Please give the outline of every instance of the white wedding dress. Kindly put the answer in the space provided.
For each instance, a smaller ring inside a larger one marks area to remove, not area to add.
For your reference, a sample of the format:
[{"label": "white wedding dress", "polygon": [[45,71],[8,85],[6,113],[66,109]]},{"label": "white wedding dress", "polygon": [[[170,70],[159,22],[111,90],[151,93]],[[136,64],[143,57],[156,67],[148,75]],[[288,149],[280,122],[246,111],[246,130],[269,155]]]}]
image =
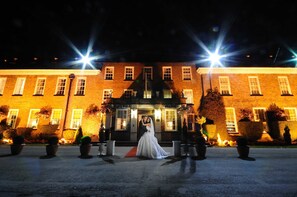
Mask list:
[{"label": "white wedding dress", "polygon": [[168,153],[158,144],[158,140],[157,139],[154,135],[154,127],[153,122],[151,118],[149,118],[150,122],[150,126],[146,126],[146,127],[148,131],[143,134],[140,139],[138,143],[137,149],[136,156],[140,157],[144,157],[154,159],[162,159],[167,157],[168,155]]}]

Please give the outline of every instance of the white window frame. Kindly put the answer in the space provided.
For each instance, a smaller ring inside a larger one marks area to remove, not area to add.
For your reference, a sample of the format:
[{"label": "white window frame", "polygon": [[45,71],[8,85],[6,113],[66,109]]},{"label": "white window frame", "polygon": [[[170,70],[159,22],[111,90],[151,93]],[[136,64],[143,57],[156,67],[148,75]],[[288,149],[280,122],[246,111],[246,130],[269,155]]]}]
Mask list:
[{"label": "white window frame", "polygon": [[[39,123],[39,119],[37,115],[35,114],[41,111],[39,110],[41,109],[30,109],[29,115],[28,118],[27,127],[35,129],[37,129],[38,123]],[[31,117],[31,116],[35,116],[36,117]]]},{"label": "white window frame", "polygon": [[297,121],[297,111],[295,107],[284,107],[285,113],[287,117],[287,121]]},{"label": "white window frame", "polygon": [[26,78],[22,78],[24,77],[20,78],[17,78],[17,79],[14,90],[13,95],[23,95],[24,88],[26,80]]},{"label": "white window frame", "polygon": [[[51,124],[56,124],[60,125],[62,116],[62,109],[52,109],[52,111],[50,121]],[[59,113],[58,114],[58,117],[53,117],[57,114],[55,112]],[[59,127],[58,128],[59,130]]]},{"label": "white window frame", "polygon": [[[231,95],[231,90],[229,76],[219,76],[219,80],[220,90],[221,95]],[[227,83],[225,84],[223,80],[226,80]]]},{"label": "white window frame", "polygon": [[191,67],[189,66],[185,66],[187,67],[182,67],[182,77],[184,81],[187,81],[192,80],[192,74]]},{"label": "white window frame", "polygon": [[[38,77],[36,81],[35,89],[34,91],[34,95],[44,95],[44,93],[46,82],[46,78],[44,77],[40,78],[42,77]],[[44,82],[41,86],[40,82],[42,80],[44,80]]]},{"label": "white window frame", "polygon": [[253,109],[254,121],[258,121],[257,122],[261,121],[260,117],[258,116],[260,116],[257,112],[257,110],[262,110],[265,112],[263,113],[264,117],[263,122],[266,122],[267,121],[266,112],[266,108],[264,107],[253,107]]},{"label": "white window frame", "polygon": [[[292,95],[290,86],[289,81],[287,76],[278,76],[279,87],[280,89],[281,95]],[[282,81],[283,80],[285,81]]]},{"label": "white window frame", "polygon": [[0,95],[3,95],[6,82],[7,78],[3,77],[1,77],[0,80]]},{"label": "white window frame", "polygon": [[[82,121],[83,109],[73,109],[72,112],[70,127],[70,128],[74,129],[78,129],[80,125],[81,126],[82,125]],[[79,118],[74,119],[76,114],[76,113],[80,113],[78,114]]]},{"label": "white window frame", "polygon": [[128,109],[116,109],[115,129],[118,130],[127,130],[127,126],[129,122],[128,123],[129,119],[128,121],[129,114],[128,113]]},{"label": "white window frame", "polygon": [[[66,91],[67,81],[67,77],[58,77],[57,80],[56,86],[55,95],[60,95],[64,96]],[[60,80],[65,80],[65,85],[63,86],[60,85]],[[60,90],[63,88],[64,88],[63,91],[63,92]],[[61,92],[63,93],[61,95],[60,91]]]},{"label": "white window frame", "polygon": [[193,97],[194,99],[193,94],[193,90],[191,89],[184,89],[183,92],[185,98],[187,98],[186,101],[187,104],[193,104],[194,102]]},{"label": "white window frame", "polygon": [[[153,80],[153,68],[151,67],[144,67],[143,70],[143,80],[145,80],[146,76],[147,73],[147,80]],[[148,73],[147,70],[150,70]]]},{"label": "white window frame", "polygon": [[[162,75],[162,79],[165,80],[169,80],[169,81],[173,79],[172,74],[172,67],[170,66],[166,66],[162,67],[163,74]],[[168,68],[170,71],[170,73],[166,72],[167,70]],[[170,78],[167,78],[167,76],[168,74]],[[165,79],[165,75],[166,73],[166,77]]]},{"label": "white window frame", "polygon": [[[261,92],[260,84],[259,81],[258,76],[248,76],[250,91],[250,95],[259,95],[263,94]],[[253,81],[254,80],[256,81]]]},{"label": "white window frame", "polygon": [[105,72],[104,79],[107,80],[113,80],[114,78],[114,67],[108,67],[110,66],[106,67],[105,68]]},{"label": "white window frame", "polygon": [[[235,112],[235,108],[231,107],[227,107],[225,108],[226,116],[226,129],[228,133],[238,133],[237,126],[236,116]],[[228,114],[228,110],[232,110],[230,112],[230,114]],[[230,130],[233,129],[233,131]],[[233,126],[230,125],[232,124]],[[229,125],[231,126],[228,126]]]},{"label": "white window frame", "polygon": [[172,90],[170,89],[163,89],[163,98],[166,99],[171,99],[172,97]]},{"label": "white window frame", "polygon": [[[165,131],[177,131],[178,124],[177,123],[177,110],[175,109],[170,108],[166,108],[164,112],[165,127]],[[173,115],[173,117],[167,117],[170,116]],[[167,114],[170,113],[169,115]]]},{"label": "white window frame", "polygon": [[[86,85],[86,77],[78,77],[76,83],[75,95],[81,95],[81,96],[85,95]],[[81,86],[81,81],[83,81],[84,79],[84,84],[85,85]]]},{"label": "white window frame", "polygon": [[[134,80],[134,67],[132,66],[126,66],[125,69],[125,76],[124,74],[125,78],[123,79],[128,80]],[[127,69],[131,69],[132,73],[127,72]]]},{"label": "white window frame", "polygon": [[111,98],[112,98],[113,89],[103,89],[102,103],[103,102],[107,101],[106,100],[106,99]]},{"label": "white window frame", "polygon": [[[10,125],[12,129],[16,128],[16,124],[18,116],[19,110],[20,109],[9,109],[9,111],[7,117],[7,125]],[[14,116],[16,117],[12,118],[13,114]]]}]

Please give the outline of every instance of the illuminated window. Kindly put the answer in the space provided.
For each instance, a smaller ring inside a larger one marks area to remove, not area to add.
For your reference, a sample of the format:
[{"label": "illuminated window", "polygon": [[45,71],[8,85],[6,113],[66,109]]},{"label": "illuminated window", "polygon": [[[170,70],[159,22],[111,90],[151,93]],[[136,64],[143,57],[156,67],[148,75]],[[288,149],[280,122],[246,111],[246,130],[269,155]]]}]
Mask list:
[{"label": "illuminated window", "polygon": [[171,99],[172,98],[172,94],[171,90],[165,89],[167,90],[163,90],[163,93],[164,99]]},{"label": "illuminated window", "polygon": [[182,67],[182,74],[183,80],[191,80],[191,67]]},{"label": "illuminated window", "polygon": [[61,120],[62,113],[62,109],[53,109],[52,111],[50,123],[54,125],[55,124],[59,125]]},{"label": "illuminated window", "polygon": [[186,101],[186,103],[190,104],[194,103],[193,100],[193,93],[192,89],[184,89],[183,92],[185,98],[187,98]]},{"label": "illuminated window", "polygon": [[131,89],[128,89],[124,90],[124,97],[127,98],[132,98],[133,94],[133,90]]},{"label": "illuminated window", "polygon": [[77,81],[76,88],[76,92],[75,90],[76,94],[74,95],[84,95],[85,93],[86,82],[86,78],[78,78]]},{"label": "illuminated window", "polygon": [[105,80],[113,80],[114,74],[114,67],[106,67],[105,70]]},{"label": "illuminated window", "polygon": [[46,78],[37,78],[35,89],[35,91],[34,95],[44,95],[44,91],[45,87]]},{"label": "illuminated window", "polygon": [[6,82],[6,78],[0,78],[0,95],[3,95],[4,89]]},{"label": "illuminated window", "polygon": [[31,128],[36,129],[39,121],[38,116],[35,114],[37,113],[41,110],[39,109],[30,109],[29,117],[28,120],[27,127]]},{"label": "illuminated window", "polygon": [[152,97],[152,93],[151,90],[146,90],[148,91],[144,91],[144,98],[149,99],[153,98]]},{"label": "illuminated window", "polygon": [[266,122],[266,114],[265,116],[266,112],[266,109],[265,108],[261,108],[257,107],[259,108],[253,108],[254,117],[254,121],[259,121]]},{"label": "illuminated window", "polygon": [[163,80],[172,80],[172,68],[170,67],[163,67]]},{"label": "illuminated window", "polygon": [[261,91],[259,81],[257,76],[250,76],[248,77],[249,81],[250,91],[250,95],[261,95]]},{"label": "illuminated window", "polygon": [[116,130],[126,130],[127,128],[128,114],[128,110],[126,109],[117,109],[116,112]]},{"label": "illuminated window", "polygon": [[8,113],[7,120],[7,126],[8,124],[11,128],[15,129],[13,128],[16,128],[16,124],[19,110],[17,109],[10,109]]},{"label": "illuminated window", "polygon": [[153,71],[152,67],[144,67],[143,70],[143,79],[145,80],[147,77],[147,80],[153,80]]},{"label": "illuminated window", "polygon": [[278,79],[280,89],[281,93],[281,95],[291,95],[291,91],[288,79],[285,75],[283,78],[283,76],[279,76]]},{"label": "illuminated window", "polygon": [[231,91],[230,86],[229,77],[227,76],[220,76],[219,79],[220,89],[220,93],[223,95],[231,95]]},{"label": "illuminated window", "polygon": [[105,100],[112,97],[112,94],[113,90],[111,89],[104,89],[103,92],[103,102],[107,101]]},{"label": "illuminated window", "polygon": [[133,80],[134,78],[134,67],[125,67],[125,80]]},{"label": "illuminated window", "polygon": [[26,78],[17,78],[16,84],[15,87],[13,94],[14,95],[22,95],[24,90],[25,82]]},{"label": "illuminated window", "polygon": [[287,121],[297,121],[296,108],[291,108],[288,107],[284,108],[286,116],[287,116]]},{"label": "illuminated window", "polygon": [[65,95],[66,83],[67,78],[63,77],[59,77],[57,80],[56,91],[55,95]]},{"label": "illuminated window", "polygon": [[177,127],[177,122],[176,109],[165,109],[165,130],[168,131],[176,131]]},{"label": "illuminated window", "polygon": [[78,129],[81,124],[82,120],[82,114],[83,110],[81,109],[73,109],[72,115],[70,128],[74,129]]},{"label": "illuminated window", "polygon": [[234,108],[231,108],[227,107],[226,109],[225,107],[226,113],[226,124],[227,132],[230,133],[234,133],[238,132],[236,130],[236,125],[235,112]]}]

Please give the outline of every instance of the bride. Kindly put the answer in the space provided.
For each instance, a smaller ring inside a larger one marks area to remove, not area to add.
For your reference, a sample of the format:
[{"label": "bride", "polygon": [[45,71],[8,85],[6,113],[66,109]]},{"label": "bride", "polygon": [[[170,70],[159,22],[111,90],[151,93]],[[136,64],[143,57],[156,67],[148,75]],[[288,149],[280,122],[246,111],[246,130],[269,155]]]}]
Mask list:
[{"label": "bride", "polygon": [[164,158],[168,156],[168,154],[158,143],[157,139],[154,135],[154,125],[152,120],[150,117],[146,119],[148,120],[144,122],[144,119],[142,119],[142,124],[146,126],[147,131],[142,135],[138,143],[137,149],[136,156],[140,157],[144,157],[154,159],[160,159]]}]

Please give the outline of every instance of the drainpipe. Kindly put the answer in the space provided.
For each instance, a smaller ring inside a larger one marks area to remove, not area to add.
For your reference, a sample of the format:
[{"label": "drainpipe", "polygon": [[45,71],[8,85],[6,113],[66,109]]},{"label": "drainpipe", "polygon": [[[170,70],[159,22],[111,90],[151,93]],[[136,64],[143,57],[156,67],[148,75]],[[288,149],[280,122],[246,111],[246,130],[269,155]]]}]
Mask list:
[{"label": "drainpipe", "polygon": [[70,82],[68,94],[67,99],[65,111],[64,121],[62,131],[62,139],[63,137],[63,132],[65,128],[67,118],[68,110],[69,102],[71,94],[71,89],[73,80],[75,77],[75,76],[73,73],[69,75]]}]

